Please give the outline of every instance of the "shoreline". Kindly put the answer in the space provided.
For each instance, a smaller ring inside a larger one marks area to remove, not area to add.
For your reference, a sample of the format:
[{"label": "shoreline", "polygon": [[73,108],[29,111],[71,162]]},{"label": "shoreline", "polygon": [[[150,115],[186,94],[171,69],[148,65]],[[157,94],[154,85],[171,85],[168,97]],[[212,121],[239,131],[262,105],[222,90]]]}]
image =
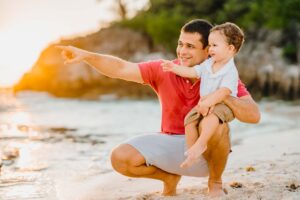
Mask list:
[{"label": "shoreline", "polygon": [[[298,129],[291,129],[283,132],[269,133],[262,135],[256,135],[246,138],[239,144],[232,147],[233,152],[230,155],[227,166],[223,175],[223,185],[228,193],[222,199],[248,199],[252,200],[261,199],[285,199],[295,200],[300,198],[300,146],[300,135]],[[115,172],[110,172],[106,174],[88,177],[78,181],[73,180],[60,186],[61,191],[57,191],[58,199],[62,200],[73,199],[81,200],[118,199],[147,199],[151,200],[170,199],[174,200],[195,199],[209,199],[207,196],[207,178],[183,177],[178,186],[177,196],[169,197],[164,197],[160,195],[162,188],[162,183],[156,180],[131,178],[120,175]],[[63,190],[64,185],[74,189],[69,191]],[[237,184],[241,184],[239,189]]]}]

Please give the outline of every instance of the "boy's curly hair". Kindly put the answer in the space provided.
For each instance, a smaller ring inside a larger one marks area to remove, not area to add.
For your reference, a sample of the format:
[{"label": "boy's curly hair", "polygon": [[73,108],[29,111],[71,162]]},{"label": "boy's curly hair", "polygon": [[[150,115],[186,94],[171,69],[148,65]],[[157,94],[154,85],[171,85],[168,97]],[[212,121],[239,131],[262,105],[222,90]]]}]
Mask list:
[{"label": "boy's curly hair", "polygon": [[214,26],[210,31],[210,33],[215,31],[219,31],[226,37],[228,45],[232,45],[235,47],[236,51],[236,53],[239,51],[244,41],[244,34],[242,30],[236,24],[229,22],[227,22],[222,24]]}]

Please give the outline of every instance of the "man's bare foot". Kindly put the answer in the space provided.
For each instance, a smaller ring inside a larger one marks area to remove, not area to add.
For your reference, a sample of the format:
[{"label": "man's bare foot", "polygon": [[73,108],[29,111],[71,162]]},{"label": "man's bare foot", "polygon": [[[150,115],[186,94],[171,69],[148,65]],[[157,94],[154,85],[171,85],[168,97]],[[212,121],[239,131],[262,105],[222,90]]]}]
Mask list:
[{"label": "man's bare foot", "polygon": [[208,186],[208,190],[209,196],[213,198],[216,197],[221,197],[225,195],[225,193],[222,187],[222,181],[215,181],[209,180]]},{"label": "man's bare foot", "polygon": [[176,192],[177,186],[181,178],[181,176],[173,174],[170,174],[168,178],[164,181],[164,187],[162,195],[165,196],[175,196],[176,194]]}]

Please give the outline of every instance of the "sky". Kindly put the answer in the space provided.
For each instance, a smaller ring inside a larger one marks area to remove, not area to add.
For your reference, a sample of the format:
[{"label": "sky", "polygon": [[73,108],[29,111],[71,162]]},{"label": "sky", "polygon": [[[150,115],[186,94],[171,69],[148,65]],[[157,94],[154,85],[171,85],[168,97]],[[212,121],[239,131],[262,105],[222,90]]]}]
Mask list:
[{"label": "sky", "polygon": [[[117,15],[113,7],[115,0],[0,0],[0,87],[6,87],[11,86],[18,81],[25,72],[29,70],[38,58],[41,51],[51,43],[57,41],[61,38],[66,38],[83,35],[98,30],[104,24],[116,19]],[[130,0],[124,0],[128,2],[133,11],[141,8],[146,5],[147,0],[140,0],[136,1]]]}]

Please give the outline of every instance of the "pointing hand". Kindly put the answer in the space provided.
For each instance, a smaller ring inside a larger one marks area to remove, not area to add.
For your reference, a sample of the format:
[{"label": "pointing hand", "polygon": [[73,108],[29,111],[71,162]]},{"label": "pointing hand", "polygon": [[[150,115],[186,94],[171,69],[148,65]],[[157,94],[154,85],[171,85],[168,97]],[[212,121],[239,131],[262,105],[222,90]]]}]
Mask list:
[{"label": "pointing hand", "polygon": [[84,60],[87,56],[88,55],[86,51],[72,46],[66,46],[58,45],[55,47],[62,50],[62,53],[61,53],[64,60],[64,64],[71,64],[80,62]]}]

